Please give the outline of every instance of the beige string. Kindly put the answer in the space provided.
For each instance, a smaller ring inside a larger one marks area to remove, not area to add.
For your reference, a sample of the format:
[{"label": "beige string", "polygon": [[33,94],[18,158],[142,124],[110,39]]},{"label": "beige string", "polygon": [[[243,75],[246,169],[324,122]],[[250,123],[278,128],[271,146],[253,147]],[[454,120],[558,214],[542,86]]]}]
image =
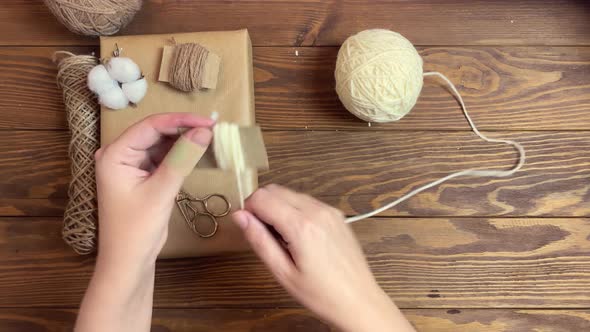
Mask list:
[{"label": "beige string", "polygon": [[71,179],[68,191],[69,198],[64,215],[62,234],[64,241],[68,244],[79,254],[87,254],[92,252],[95,248],[97,232],[97,210],[94,153],[99,147],[99,106],[94,95],[87,87],[87,76],[91,69],[98,64],[98,60],[95,56],[75,55],[69,52],[60,51],[54,54],[53,59],[58,66],[57,84],[63,91],[63,97],[70,134],[70,139],[68,151],[71,163]]},{"label": "beige string", "polygon": [[[213,129],[213,145],[217,166],[222,169],[227,170],[231,170],[235,173],[237,181],[238,191],[241,200],[244,196],[244,186],[242,182],[243,175],[246,170],[246,161],[242,144],[238,125],[234,123],[220,122],[215,125]],[[243,201],[239,203],[243,206]]]},{"label": "beige string", "polygon": [[482,170],[470,169],[450,174],[442,178],[415,189],[392,202],[370,212],[347,218],[345,222],[350,223],[365,219],[374,216],[399,204],[421,192],[454,178],[462,176],[487,177],[506,177],[512,175],[522,168],[525,162],[526,157],[524,148],[519,143],[509,140],[489,138],[480,132],[469,115],[467,109],[461,96],[452,82],[445,76],[438,72],[428,72],[423,74],[424,77],[432,76],[436,76],[443,80],[449,87],[454,95],[458,100],[462,110],[470,126],[475,134],[487,142],[502,143],[513,146],[519,152],[519,158],[516,166],[509,170]]},{"label": "beige string", "polygon": [[202,46],[196,43],[186,43],[175,46],[174,55],[171,64],[170,84],[181,91],[188,92],[198,89],[202,89],[204,68],[209,54],[208,50]]}]

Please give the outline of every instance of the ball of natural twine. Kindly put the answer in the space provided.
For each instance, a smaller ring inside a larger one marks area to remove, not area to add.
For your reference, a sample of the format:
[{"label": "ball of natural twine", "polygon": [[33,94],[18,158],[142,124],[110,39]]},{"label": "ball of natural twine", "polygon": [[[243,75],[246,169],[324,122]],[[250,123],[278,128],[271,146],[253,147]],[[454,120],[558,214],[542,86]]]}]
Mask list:
[{"label": "ball of natural twine", "polygon": [[73,32],[84,35],[92,36],[111,35],[116,33],[130,22],[136,13],[141,8],[142,0],[43,0],[49,9],[50,9],[60,22]]},{"label": "ball of natural twine", "polygon": [[361,119],[371,122],[386,122],[399,120],[413,108],[417,100],[423,85],[423,78],[422,59],[412,44],[400,34],[392,31],[379,29],[363,31],[348,38],[339,50],[335,73],[337,93],[344,106],[353,114]]}]

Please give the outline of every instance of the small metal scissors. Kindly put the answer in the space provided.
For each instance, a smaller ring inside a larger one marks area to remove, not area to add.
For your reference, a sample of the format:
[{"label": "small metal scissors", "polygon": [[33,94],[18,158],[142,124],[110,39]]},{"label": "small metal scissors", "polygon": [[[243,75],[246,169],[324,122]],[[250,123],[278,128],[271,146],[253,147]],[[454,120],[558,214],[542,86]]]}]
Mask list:
[{"label": "small metal scissors", "polygon": [[[218,227],[218,223],[217,218],[223,217],[229,214],[231,208],[231,204],[225,196],[220,194],[210,194],[202,198],[195,197],[181,190],[176,197],[176,203],[188,226],[196,234],[203,238],[210,238],[216,234]],[[209,201],[213,198],[217,198],[222,200],[225,205],[225,209],[221,212],[216,212],[209,208]],[[205,233],[201,232],[197,227],[198,223],[203,221],[204,219],[209,221],[212,226],[212,231]],[[197,209],[194,203],[199,203],[202,207],[204,211]]]}]

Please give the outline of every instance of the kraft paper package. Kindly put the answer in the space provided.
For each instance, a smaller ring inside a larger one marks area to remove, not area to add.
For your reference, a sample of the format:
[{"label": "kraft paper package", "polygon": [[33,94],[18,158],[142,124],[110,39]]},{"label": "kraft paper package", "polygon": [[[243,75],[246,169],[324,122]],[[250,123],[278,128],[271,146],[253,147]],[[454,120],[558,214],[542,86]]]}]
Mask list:
[{"label": "kraft paper package", "polygon": [[[208,117],[215,111],[219,114],[219,121],[236,123],[242,127],[240,131],[246,156],[257,159],[254,163],[263,169],[269,165],[259,127],[255,127],[253,69],[251,44],[247,30],[206,32],[153,35],[100,37],[101,58],[105,59],[111,57],[114,50],[121,49],[121,56],[130,58],[138,64],[148,82],[148,92],[138,105],[115,111],[101,106],[101,142],[103,146],[113,141],[129,126],[151,114],[171,112],[191,112]],[[182,92],[165,83],[158,80],[161,68],[163,50],[171,45],[172,41],[178,44],[192,42],[199,43],[218,56],[220,60],[217,80],[215,89],[197,90],[190,92]],[[219,227],[215,235],[209,238],[201,238],[190,229],[176,204],[169,223],[169,232],[168,239],[159,258],[173,258],[212,255],[247,250],[248,246],[239,230],[230,219],[230,215],[217,219]],[[250,168],[241,179],[237,179],[235,173],[216,168],[214,154],[208,150],[195,169],[188,177],[183,186],[183,190],[196,197],[204,197],[210,194],[223,194],[232,205],[232,212],[239,208],[244,197],[240,197],[237,186],[238,180],[248,184],[244,186],[253,190],[257,187],[258,171]],[[210,201],[214,207],[221,202]],[[245,192],[242,196],[247,196],[251,192]]]}]

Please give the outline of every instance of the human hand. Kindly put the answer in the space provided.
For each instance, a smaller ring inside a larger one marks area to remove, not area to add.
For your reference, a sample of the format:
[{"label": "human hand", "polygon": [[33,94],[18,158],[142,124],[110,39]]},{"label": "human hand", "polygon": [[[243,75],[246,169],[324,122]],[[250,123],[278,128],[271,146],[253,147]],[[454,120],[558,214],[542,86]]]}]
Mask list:
[{"label": "human hand", "polygon": [[[169,113],[150,116],[130,127],[113,142],[97,151],[96,156],[96,170],[99,216],[99,240],[98,259],[127,268],[135,266],[152,266],[166,241],[169,217],[174,206],[175,196],[179,191],[184,179],[192,170],[211,141],[213,120],[188,113]],[[179,128],[192,128],[179,137]]]},{"label": "human hand", "polygon": [[[361,249],[349,226],[345,224],[344,215],[339,210],[324,204],[309,196],[297,193],[276,185],[270,185],[259,189],[247,199],[245,209],[234,213],[234,221],[240,226],[253,249],[287,291],[304,305],[321,317],[344,331],[415,331],[393,303],[377,284],[371,272]],[[275,238],[267,226],[272,226],[280,235],[282,239]]]},{"label": "human hand", "polygon": [[[95,154],[99,217],[98,256],[94,273],[81,305],[75,328],[76,332],[113,331],[149,331],[152,311],[155,270],[155,261],[167,238],[168,223],[176,195],[180,189],[184,179],[192,170],[202,156],[212,137],[210,128],[215,121],[187,113],[169,113],[150,116],[130,127],[112,143],[98,150]],[[192,128],[178,138],[180,128]]]}]

